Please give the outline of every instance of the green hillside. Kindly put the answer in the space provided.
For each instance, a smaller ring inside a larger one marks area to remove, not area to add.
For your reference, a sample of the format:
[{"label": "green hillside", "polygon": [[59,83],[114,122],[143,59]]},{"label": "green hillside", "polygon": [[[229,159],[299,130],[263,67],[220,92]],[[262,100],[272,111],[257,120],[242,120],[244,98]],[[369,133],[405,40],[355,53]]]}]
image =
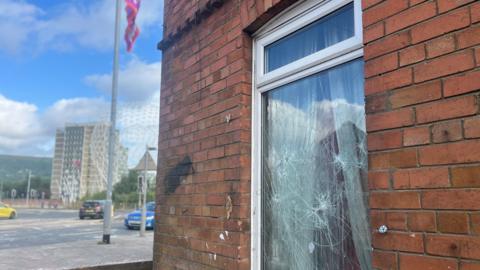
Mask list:
[{"label": "green hillside", "polygon": [[50,158],[29,157],[23,156],[18,156],[0,155],[0,180],[7,181],[13,181],[22,180],[26,178],[26,170],[31,170],[33,175],[44,178],[51,178],[52,159]]}]

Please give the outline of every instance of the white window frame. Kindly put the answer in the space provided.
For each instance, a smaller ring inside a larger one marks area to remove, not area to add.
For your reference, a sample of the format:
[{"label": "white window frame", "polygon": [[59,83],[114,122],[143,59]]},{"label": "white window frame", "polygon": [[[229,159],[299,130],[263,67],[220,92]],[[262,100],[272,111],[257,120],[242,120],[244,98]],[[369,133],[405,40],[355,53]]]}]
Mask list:
[{"label": "white window frame", "polygon": [[[363,56],[363,34],[362,21],[361,0],[302,0],[289,8],[270,21],[253,35],[253,59],[252,106],[252,157],[251,206],[251,269],[260,270],[262,264],[261,229],[261,222],[262,167],[262,93],[344,63]],[[267,73],[265,73],[265,47],[274,42],[296,31],[352,2],[354,6],[354,36]]]}]

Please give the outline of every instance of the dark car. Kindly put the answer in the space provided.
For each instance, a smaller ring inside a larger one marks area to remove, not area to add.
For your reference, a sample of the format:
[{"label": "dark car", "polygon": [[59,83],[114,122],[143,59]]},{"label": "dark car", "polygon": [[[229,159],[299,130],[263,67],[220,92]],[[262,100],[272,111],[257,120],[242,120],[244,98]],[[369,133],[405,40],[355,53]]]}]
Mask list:
[{"label": "dark car", "polygon": [[103,218],[104,214],[104,211],[105,201],[101,200],[88,200],[90,201],[85,201],[79,211],[79,217],[80,219],[84,219],[86,217],[95,218],[99,218],[99,219]]},{"label": "dark car", "polygon": [[[126,215],[124,221],[124,225],[129,229],[138,229],[140,228],[141,218],[141,209],[138,209]],[[146,204],[146,229],[154,229],[155,219],[154,221],[155,213],[155,202],[150,202]]]}]

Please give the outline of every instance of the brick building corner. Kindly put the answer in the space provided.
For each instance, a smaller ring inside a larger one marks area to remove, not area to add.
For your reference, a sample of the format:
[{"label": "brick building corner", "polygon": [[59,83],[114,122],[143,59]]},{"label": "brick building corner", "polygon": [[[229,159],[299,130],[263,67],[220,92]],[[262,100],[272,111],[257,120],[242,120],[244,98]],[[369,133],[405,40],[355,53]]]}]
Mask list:
[{"label": "brick building corner", "polygon": [[[364,86],[368,158],[368,202],[372,249],[372,265],[374,269],[446,269],[469,270],[480,269],[480,19],[480,2],[471,0],[362,0],[361,4],[363,23]],[[157,184],[157,215],[154,248],[154,269],[255,269],[251,262],[252,196],[252,126],[253,34],[285,10],[303,1],[285,0],[165,0],[164,38],[158,47],[163,50],[159,150]],[[377,230],[382,224],[390,228],[386,234],[380,234]]]}]

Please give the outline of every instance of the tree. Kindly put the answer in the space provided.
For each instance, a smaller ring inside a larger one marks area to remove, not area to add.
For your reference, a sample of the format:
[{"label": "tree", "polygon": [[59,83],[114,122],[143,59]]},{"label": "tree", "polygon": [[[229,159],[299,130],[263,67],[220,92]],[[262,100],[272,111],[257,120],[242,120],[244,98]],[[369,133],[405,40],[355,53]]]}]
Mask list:
[{"label": "tree", "polygon": [[[26,194],[27,191],[28,181],[26,176],[24,179],[8,181],[4,182],[3,186],[3,190],[5,194],[4,197],[10,197],[10,191],[14,188],[17,192],[17,197],[20,197],[20,194]],[[50,177],[32,176],[31,179],[31,183],[30,188],[37,191],[40,196],[42,192],[45,192],[45,198],[49,198],[50,190]]]},{"label": "tree", "polygon": [[122,176],[121,181],[117,183],[114,187],[114,191],[113,192],[117,194],[124,194],[133,192],[137,192],[137,187],[138,175],[139,175],[137,171],[130,170],[127,176]]},{"label": "tree", "polygon": [[[120,182],[115,184],[112,195],[112,199],[114,203],[118,204],[120,203],[133,205],[138,203],[138,180],[139,172],[131,170],[128,175],[122,177]],[[105,199],[106,195],[105,191],[94,194],[91,194],[84,197],[81,201],[90,200],[98,200]],[[147,194],[147,201],[151,201],[155,200],[155,187],[149,187]]]}]

